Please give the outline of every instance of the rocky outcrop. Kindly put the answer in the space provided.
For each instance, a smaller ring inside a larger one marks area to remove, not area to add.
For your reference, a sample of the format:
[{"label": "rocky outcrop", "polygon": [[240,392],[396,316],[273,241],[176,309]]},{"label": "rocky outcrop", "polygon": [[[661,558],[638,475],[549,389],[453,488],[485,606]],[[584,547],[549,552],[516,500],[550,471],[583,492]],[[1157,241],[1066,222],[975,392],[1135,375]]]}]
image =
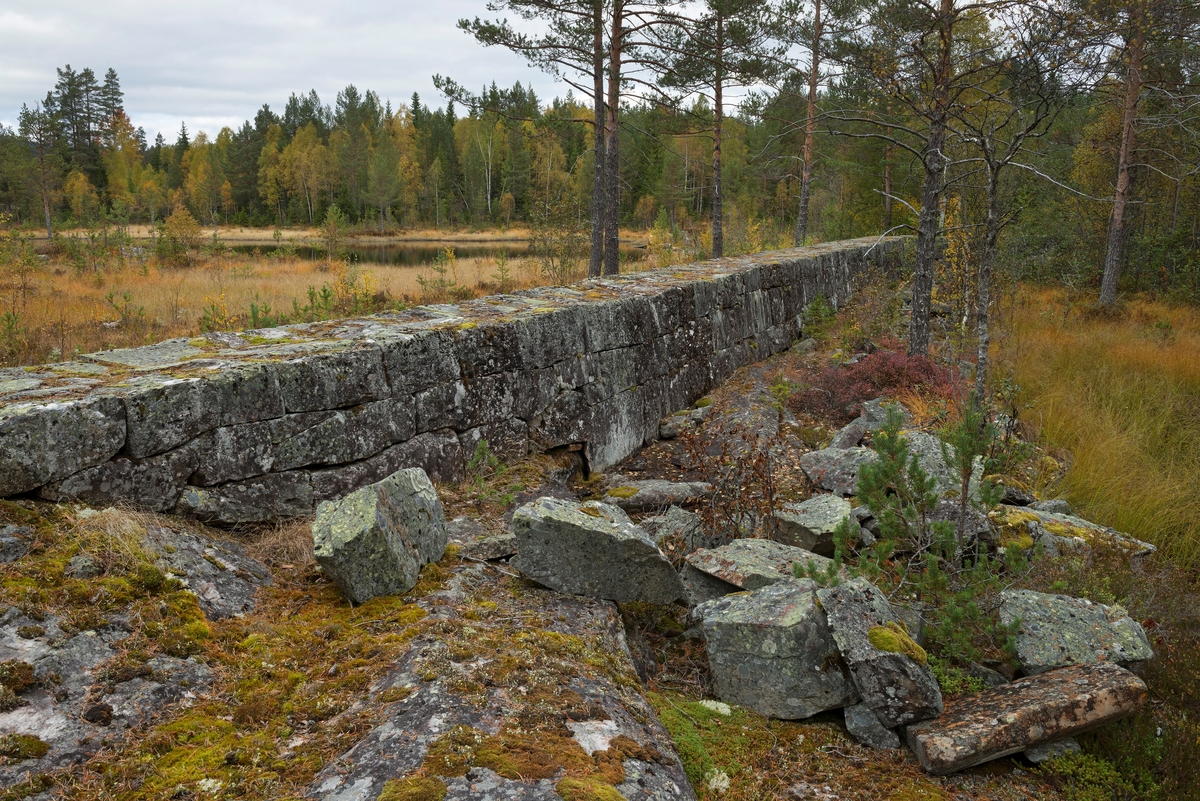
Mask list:
[{"label": "rocky outcrop", "polygon": [[911,726],[906,731],[906,740],[924,769],[936,775],[944,775],[1081,733],[1134,714],[1147,700],[1147,686],[1134,674],[1112,663],[1069,667],[1030,677],[973,695],[948,710],[942,717]]},{"label": "rocky outcrop", "polygon": [[882,593],[862,578],[817,592],[821,605],[827,614],[833,637],[861,698],[873,711],[887,729],[939,716],[944,708],[938,683],[925,663],[925,654],[907,635]]},{"label": "rocky outcrop", "polygon": [[338,501],[320,504],[313,525],[314,556],[325,572],[354,603],[362,603],[376,596],[402,594],[416,585],[422,566],[441,558],[447,543],[447,533],[442,505],[433,486],[424,472],[417,467],[398,471],[383,481],[360,489]]},{"label": "rocky outcrop", "polygon": [[844,520],[851,515],[851,504],[842,497],[832,494],[821,494],[797,504],[786,503],[774,513],[777,537],[782,542],[802,548],[824,556],[833,556],[835,548],[833,533]]},{"label": "rocky outcrop", "polygon": [[640,512],[664,509],[669,507],[694,504],[710,496],[713,490],[712,485],[705,482],[674,482],[659,480],[622,481],[609,488],[602,499],[603,503],[614,505],[631,512]]},{"label": "rocky outcrop", "polygon": [[642,601],[665,605],[683,596],[684,588],[678,575],[653,540],[618,507],[592,502],[582,504],[549,497],[543,497],[518,509],[513,517],[513,529],[517,539],[517,555],[512,564],[525,576],[542,585],[561,592],[623,602]]},{"label": "rocky outcrop", "polygon": [[810,579],[787,579],[753,593],[733,595],[701,605],[694,613],[702,622],[714,688],[721,699],[748,707],[767,716],[785,719],[800,719],[854,702],[854,686],[846,674],[824,612],[816,599],[817,584]]},{"label": "rocky outcrop", "polygon": [[1017,657],[1023,671],[1028,674],[1042,673],[1059,667],[1100,662],[1112,662],[1128,667],[1153,658],[1153,651],[1141,625],[1132,619],[1122,607],[1099,604],[1085,599],[1021,590],[1009,590],[1001,592],[1000,621],[1005,626],[1020,624],[1015,637]]},{"label": "rocky outcrop", "polygon": [[[846,299],[853,276],[871,264],[893,263],[904,253],[901,240],[873,238],[590,280],[572,287],[546,287],[452,305],[430,305],[358,319],[308,323],[89,354],[81,361],[0,374],[0,497],[35,492],[53,501],[78,499],[101,506],[125,502],[229,526],[311,514],[320,501],[336,499],[406,467],[420,467],[435,480],[455,481],[482,440],[507,459],[568,445],[580,447],[589,469],[603,472],[660,434],[660,421],[672,410],[686,407],[741,366],[787,349],[800,331],[802,308],[814,298]],[[693,423],[707,413],[699,407],[687,414]]]},{"label": "rocky outcrop", "polygon": [[254,610],[257,588],[270,583],[269,573],[262,563],[247,556],[241,546],[234,542],[212,539],[190,531],[159,526],[148,526],[143,545],[154,555],[156,564],[168,576],[176,579],[195,594],[198,603],[208,619],[217,620],[246,614]]},{"label": "rocky outcrop", "polygon": [[855,494],[861,465],[879,460],[877,454],[869,448],[853,447],[848,449],[831,448],[805,453],[800,458],[800,465],[805,474],[815,486],[844,497]]}]

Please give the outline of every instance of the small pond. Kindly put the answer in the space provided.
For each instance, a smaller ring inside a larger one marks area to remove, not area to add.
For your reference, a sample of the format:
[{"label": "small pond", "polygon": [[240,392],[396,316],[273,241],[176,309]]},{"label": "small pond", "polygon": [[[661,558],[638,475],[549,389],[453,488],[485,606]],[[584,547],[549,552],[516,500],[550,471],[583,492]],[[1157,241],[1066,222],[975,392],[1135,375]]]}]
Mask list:
[{"label": "small pond", "polygon": [[[481,243],[469,242],[410,242],[350,243],[343,247],[352,262],[401,266],[417,266],[432,264],[440,253],[447,248],[453,248],[456,258],[463,259],[495,256],[502,253],[513,259],[529,255],[529,246],[527,242],[517,241]],[[249,255],[257,251],[268,256],[277,246],[273,240],[259,243],[241,243],[230,246],[235,253]],[[321,260],[326,258],[326,248],[309,244],[295,244],[296,254],[300,259]],[[646,249],[630,246],[621,246],[622,261],[640,260],[646,253]]]}]

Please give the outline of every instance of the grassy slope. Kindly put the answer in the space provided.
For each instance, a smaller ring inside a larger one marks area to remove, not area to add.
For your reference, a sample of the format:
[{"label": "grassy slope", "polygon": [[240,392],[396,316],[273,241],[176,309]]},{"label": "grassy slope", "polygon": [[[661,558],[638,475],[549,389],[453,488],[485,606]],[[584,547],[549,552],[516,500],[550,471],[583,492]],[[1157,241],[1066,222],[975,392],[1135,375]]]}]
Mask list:
[{"label": "grassy slope", "polygon": [[1200,311],[1146,301],[1134,301],[1123,319],[1089,318],[1074,310],[1065,315],[1066,297],[1058,292],[1041,290],[1022,293],[1014,310],[1012,335],[1006,344],[1007,357],[1028,408],[1026,416],[1039,430],[1044,444],[1070,453],[1069,467],[1058,490],[1086,517],[1160,546],[1181,565],[1194,566],[1200,562],[1200,388]]}]

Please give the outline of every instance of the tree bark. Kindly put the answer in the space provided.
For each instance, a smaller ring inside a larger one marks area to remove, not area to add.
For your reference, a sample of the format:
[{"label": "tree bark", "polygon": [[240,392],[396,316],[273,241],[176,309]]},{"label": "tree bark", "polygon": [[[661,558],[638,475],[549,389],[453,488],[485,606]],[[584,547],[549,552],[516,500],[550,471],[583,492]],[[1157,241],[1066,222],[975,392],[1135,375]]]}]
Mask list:
[{"label": "tree bark", "polygon": [[801,189],[797,221],[794,237],[794,246],[799,247],[804,245],[808,235],[809,213],[813,156],[813,143],[815,126],[816,106],[820,60],[820,47],[822,31],[821,10],[821,0],[814,0],[813,38],[811,44],[811,58],[806,112],[805,135],[802,153]]},{"label": "tree bark", "polygon": [[944,151],[949,110],[949,94],[951,75],[953,16],[953,0],[941,0],[939,35],[939,51],[935,70],[929,135],[923,158],[925,175],[919,219],[914,270],[908,355],[927,355],[930,343],[930,317],[937,237],[939,226],[939,204],[946,161]]},{"label": "tree bark", "polygon": [[1113,209],[1107,241],[1107,247],[1099,302],[1101,306],[1110,306],[1115,302],[1118,282],[1124,256],[1125,220],[1131,185],[1131,161],[1135,138],[1136,111],[1142,83],[1142,65],[1145,41],[1145,24],[1144,11],[1140,10],[1134,22],[1135,28],[1133,38],[1129,43],[1128,64],[1125,85],[1124,108]]},{"label": "tree bark", "polygon": [[719,11],[716,17],[717,30],[716,35],[716,49],[714,91],[714,112],[713,174],[714,186],[712,229],[712,258],[723,258],[723,232],[722,161],[721,154],[723,125],[723,16]]},{"label": "tree bark", "polygon": [[999,167],[988,164],[987,207],[984,239],[977,280],[977,291],[978,309],[976,319],[977,343],[977,358],[975,380],[975,395],[978,403],[984,403],[988,394],[988,377],[990,365],[990,284],[996,256],[998,236],[1000,229]]},{"label": "tree bark", "polygon": [[610,40],[608,82],[608,96],[606,120],[605,167],[606,175],[604,260],[603,275],[617,275],[619,271],[619,146],[618,136],[620,91],[620,79],[623,38],[624,0],[613,0]]},{"label": "tree bark", "polygon": [[593,0],[593,59],[594,143],[591,220],[591,244],[588,273],[589,278],[599,277],[603,271],[606,189],[605,177],[607,168],[605,154],[606,126],[604,92],[604,0]]}]

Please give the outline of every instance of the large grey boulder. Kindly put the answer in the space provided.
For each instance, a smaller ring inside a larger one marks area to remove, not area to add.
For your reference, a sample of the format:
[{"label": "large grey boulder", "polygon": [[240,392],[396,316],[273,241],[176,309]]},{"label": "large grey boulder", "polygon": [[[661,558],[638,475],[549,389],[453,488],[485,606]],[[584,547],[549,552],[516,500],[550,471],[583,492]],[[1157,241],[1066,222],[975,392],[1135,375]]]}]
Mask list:
[{"label": "large grey boulder", "polygon": [[1026,674],[1036,674],[1068,665],[1113,662],[1127,667],[1153,658],[1153,651],[1141,626],[1120,606],[1109,606],[1070,596],[1045,594],[1026,590],[1010,590],[1001,592],[1000,621],[1005,626],[1020,622],[1016,637],[1017,658]]},{"label": "large grey boulder", "polygon": [[924,662],[924,652],[907,647],[912,643],[880,590],[862,577],[835,587],[820,590],[817,595],[828,617],[834,640],[844,659],[862,700],[872,709],[887,729],[939,716],[944,709],[938,682]]},{"label": "large grey boulder", "polygon": [[849,501],[835,494],[820,494],[797,504],[787,503],[774,512],[777,534],[780,541],[826,556],[833,556],[835,549],[833,534],[842,521],[851,515],[852,508]]},{"label": "large grey boulder", "polygon": [[815,596],[816,583],[808,579],[788,579],[751,593],[731,595],[699,606],[694,614],[701,619],[716,694],[724,700],[745,706],[770,717],[799,720],[855,701],[855,689],[846,674],[825,615]]},{"label": "large grey boulder", "polygon": [[527,577],[556,591],[622,602],[642,601],[666,605],[684,595],[682,581],[665,556],[645,532],[618,507],[596,502],[581,503],[549,497],[542,497],[519,508],[513,515],[513,530],[517,539],[517,555],[512,563]]},{"label": "large grey boulder", "polygon": [[936,775],[944,775],[1029,749],[1037,745],[1061,740],[1133,714],[1146,702],[1147,694],[1146,683],[1128,671],[1111,663],[1075,666],[1027,678],[973,695],[968,703],[956,704],[941,717],[909,727],[905,733],[908,744],[925,770]]},{"label": "large grey boulder", "polygon": [[861,447],[854,447],[845,449],[831,448],[801,454],[800,465],[806,476],[818,487],[842,496],[850,496],[856,492],[859,474],[861,466],[878,460],[878,455],[872,449]]},{"label": "large grey boulder", "polygon": [[444,512],[436,491],[424,471],[418,468],[406,468],[373,485],[361,488],[340,500],[320,503],[313,526],[314,555],[326,573],[354,603],[361,603],[376,596],[402,594],[416,585],[422,566],[441,558],[446,548],[447,536]]},{"label": "large grey boulder", "polygon": [[615,505],[627,511],[637,512],[661,509],[674,505],[685,505],[695,503],[711,495],[713,490],[712,485],[706,482],[673,482],[662,480],[640,480],[636,481],[625,481],[608,489],[602,499],[603,503]]}]

